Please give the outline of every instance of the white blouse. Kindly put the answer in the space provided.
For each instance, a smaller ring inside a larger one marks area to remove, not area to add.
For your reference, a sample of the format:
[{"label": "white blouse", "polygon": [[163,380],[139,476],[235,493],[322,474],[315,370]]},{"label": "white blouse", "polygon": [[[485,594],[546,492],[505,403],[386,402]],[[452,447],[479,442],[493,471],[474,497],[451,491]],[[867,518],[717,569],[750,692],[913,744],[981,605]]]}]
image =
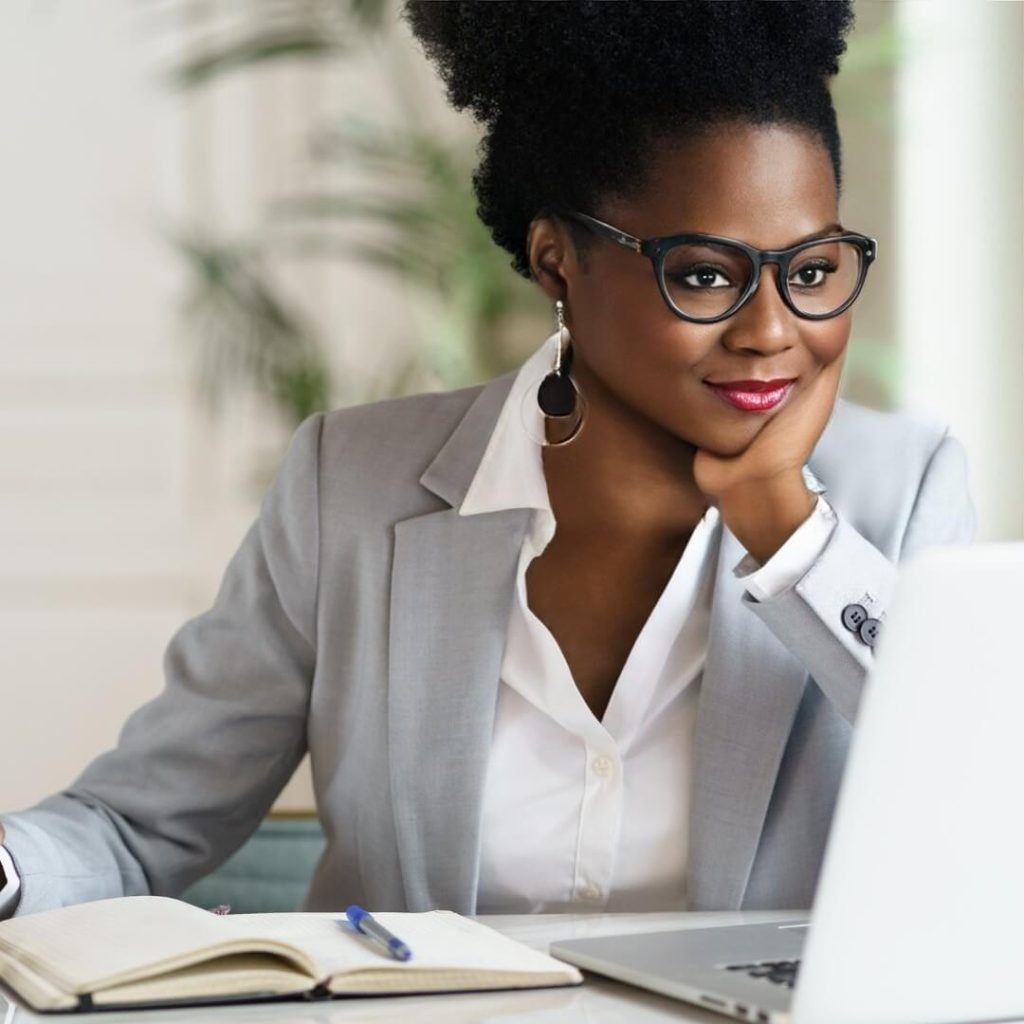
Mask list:
[{"label": "white blouse", "polygon": [[[543,551],[556,531],[541,460],[543,419],[535,399],[537,385],[552,365],[558,334],[551,335],[519,370],[459,513],[471,515],[524,506],[536,510],[520,551],[482,810],[482,840],[477,912],[482,913],[684,910],[693,737],[722,523],[713,505],[697,525],[669,581],[629,653],[602,719],[598,720],[582,698],[555,638],[528,607],[525,576],[529,562]],[[830,539],[836,516],[821,495],[810,517],[763,567],[748,554],[732,569],[758,601],[777,594],[805,574]]]}]

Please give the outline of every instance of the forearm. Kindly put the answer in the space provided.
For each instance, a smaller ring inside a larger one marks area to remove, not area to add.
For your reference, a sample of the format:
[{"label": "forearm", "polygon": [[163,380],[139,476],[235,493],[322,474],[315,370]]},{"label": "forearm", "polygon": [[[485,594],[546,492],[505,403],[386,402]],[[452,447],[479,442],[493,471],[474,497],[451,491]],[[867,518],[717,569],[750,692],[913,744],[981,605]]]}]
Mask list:
[{"label": "forearm", "polygon": [[865,536],[843,513],[841,504],[833,506],[840,515],[834,533],[809,570],[792,586],[761,601],[745,595],[743,601],[805,665],[823,691],[851,723],[855,718],[865,676],[873,664],[873,637],[861,634],[854,621],[843,617],[851,606],[859,606],[885,630],[886,611],[894,589],[898,564],[932,545],[970,542],[974,534],[976,518],[967,487],[967,465],[962,445],[945,434],[925,461],[924,471],[904,529],[888,533],[876,529]]},{"label": "forearm", "polygon": [[126,841],[129,826],[113,812],[97,802],[88,802],[62,793],[45,799],[33,807],[6,816],[4,846],[21,881],[16,911],[19,915],[90,900],[150,893],[150,886],[142,866]]},{"label": "forearm", "polygon": [[803,664],[825,694],[849,722],[855,721],[865,677],[873,664],[873,647],[843,622],[843,611],[851,605],[860,605],[872,619],[884,619],[895,583],[896,565],[841,516],[829,541],[809,570],[791,587],[767,600],[758,601],[746,594],[742,601]]}]

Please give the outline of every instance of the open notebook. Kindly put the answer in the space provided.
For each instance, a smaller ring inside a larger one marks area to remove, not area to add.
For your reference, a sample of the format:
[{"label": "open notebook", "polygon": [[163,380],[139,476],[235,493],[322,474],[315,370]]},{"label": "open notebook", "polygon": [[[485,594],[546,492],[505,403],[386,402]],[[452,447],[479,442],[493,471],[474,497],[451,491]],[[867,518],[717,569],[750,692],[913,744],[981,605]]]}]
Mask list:
[{"label": "open notebook", "polygon": [[349,925],[344,915],[291,913],[220,916],[165,897],[137,896],[90,902],[0,922],[0,979],[34,1009],[44,1011],[79,1011],[99,1008],[274,999],[546,987],[578,984],[583,980],[578,970],[504,936],[482,924],[448,911],[374,914],[376,920],[402,938],[415,953],[409,962],[397,962]]}]

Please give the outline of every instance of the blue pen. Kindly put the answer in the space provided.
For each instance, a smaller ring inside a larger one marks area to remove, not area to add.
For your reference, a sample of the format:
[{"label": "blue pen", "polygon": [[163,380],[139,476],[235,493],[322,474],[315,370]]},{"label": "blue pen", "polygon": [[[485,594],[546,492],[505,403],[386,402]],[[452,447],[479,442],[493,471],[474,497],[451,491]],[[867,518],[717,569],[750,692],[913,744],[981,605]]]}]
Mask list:
[{"label": "blue pen", "polygon": [[409,961],[412,957],[412,951],[406,944],[375,920],[368,911],[356,905],[350,905],[345,912],[349,921],[356,930],[380,943],[388,952],[391,956],[400,961]]}]

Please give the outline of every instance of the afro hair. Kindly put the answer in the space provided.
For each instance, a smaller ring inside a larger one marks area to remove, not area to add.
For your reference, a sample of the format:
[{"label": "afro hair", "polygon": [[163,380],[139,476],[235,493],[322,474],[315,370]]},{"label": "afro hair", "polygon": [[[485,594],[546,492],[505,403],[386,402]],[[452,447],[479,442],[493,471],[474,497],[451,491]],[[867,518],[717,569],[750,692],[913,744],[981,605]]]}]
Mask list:
[{"label": "afro hair", "polygon": [[695,137],[725,122],[784,123],[808,129],[820,138],[831,156],[837,188],[841,187],[840,140],[828,82],[837,72],[853,16],[851,0],[676,0],[667,3],[642,0],[467,0],[408,0],[403,14],[445,83],[449,101],[456,110],[468,109],[484,129],[480,163],[472,178],[480,216],[496,243],[510,253],[514,270],[531,278],[526,245],[529,222],[538,214],[566,209],[596,210],[603,195],[635,195],[642,188],[649,147],[659,139]]}]

